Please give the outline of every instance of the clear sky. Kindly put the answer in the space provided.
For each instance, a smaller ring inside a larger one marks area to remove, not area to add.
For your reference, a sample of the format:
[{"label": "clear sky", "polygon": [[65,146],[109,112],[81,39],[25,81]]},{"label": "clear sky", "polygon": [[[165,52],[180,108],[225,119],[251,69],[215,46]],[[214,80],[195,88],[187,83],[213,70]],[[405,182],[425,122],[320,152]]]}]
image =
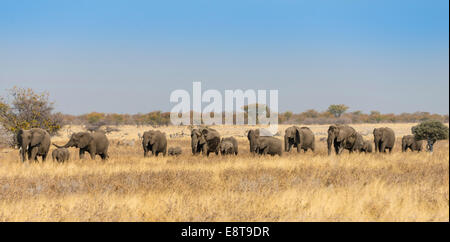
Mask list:
[{"label": "clear sky", "polygon": [[93,111],[127,113],[147,112],[155,110],[169,111],[173,106],[169,101],[171,91],[178,89],[192,90],[192,81],[201,81],[204,89],[279,89],[279,111],[303,112],[307,109],[325,110],[329,104],[345,103],[353,110],[390,112],[394,113],[424,111],[448,114],[449,106],[449,0],[422,1],[378,0],[303,1],[281,0],[173,1],[57,0],[53,1],[33,0],[0,0],[0,95],[13,86],[30,87],[38,91],[49,91],[58,111],[75,115]]}]

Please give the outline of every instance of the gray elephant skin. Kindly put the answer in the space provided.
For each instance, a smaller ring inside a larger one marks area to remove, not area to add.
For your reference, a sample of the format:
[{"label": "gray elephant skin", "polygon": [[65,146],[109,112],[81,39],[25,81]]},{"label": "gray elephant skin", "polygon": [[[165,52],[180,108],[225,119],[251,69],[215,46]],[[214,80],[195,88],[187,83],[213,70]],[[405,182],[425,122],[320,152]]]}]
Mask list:
[{"label": "gray elephant skin", "polygon": [[352,147],[354,147],[353,151],[355,151],[367,153],[372,153],[373,148],[372,146],[372,142],[367,140],[364,140],[362,136],[358,133],[357,132],[356,144]]},{"label": "gray elephant skin", "polygon": [[391,153],[395,144],[395,134],[393,130],[387,127],[383,127],[381,128],[376,128],[373,130],[374,140],[375,152],[381,152],[386,153],[386,149],[388,149],[390,153]]},{"label": "gray elephant skin", "polygon": [[228,141],[225,141],[220,143],[220,153],[223,155],[230,155],[234,154],[233,145],[232,143]]},{"label": "gray elephant skin", "polygon": [[270,136],[260,136],[260,131],[261,130],[258,129],[254,130],[250,130],[247,132],[247,136],[249,141],[250,147],[250,152],[256,154],[264,155],[268,154],[273,156],[276,155],[282,156],[282,141],[274,137]]},{"label": "gray elephant skin", "polygon": [[217,156],[219,153],[220,145],[221,137],[220,139],[220,134],[215,129],[209,128],[205,128],[192,129],[191,132],[191,143],[192,153],[195,155],[201,153],[204,155],[209,156],[210,153],[215,153]]},{"label": "gray elephant skin", "polygon": [[352,152],[355,150],[355,146],[357,143],[358,134],[355,130],[355,129],[349,126],[345,125],[330,125],[329,129],[328,130],[328,136],[327,141],[328,155],[332,154],[331,153],[331,147],[333,144],[335,151],[335,153],[338,155],[342,153],[343,149],[346,149]]},{"label": "gray elephant skin", "polygon": [[104,132],[99,131],[94,133],[86,132],[80,132],[72,134],[70,140],[66,144],[62,146],[54,144],[57,148],[65,148],[74,147],[79,149],[79,158],[83,160],[85,152],[88,152],[93,160],[95,159],[96,155],[98,155],[104,160],[109,158],[108,152],[109,142]]},{"label": "gray elephant skin", "polygon": [[222,155],[229,154],[239,155],[238,154],[238,144],[237,140],[233,137],[225,137],[227,138],[222,138],[220,145],[220,151]]},{"label": "gray elephant skin", "polygon": [[315,149],[315,137],[313,132],[307,127],[302,127],[300,128],[296,126],[293,126],[286,129],[284,138],[285,140],[285,151],[289,153],[292,147],[292,146],[297,148],[297,152],[299,152],[303,149],[305,153],[309,149],[313,151],[314,153]]},{"label": "gray elephant skin", "polygon": [[29,130],[25,130],[21,129],[17,134],[17,139],[18,145],[21,150],[20,155],[23,162],[27,161],[27,155],[29,160],[37,161],[38,156],[42,156],[42,161],[45,161],[48,154],[50,148],[51,140],[49,133],[45,130],[40,128],[33,128]]},{"label": "gray elephant skin", "polygon": [[416,140],[414,136],[415,135],[407,135],[402,137],[402,152],[406,152],[409,148],[412,151],[418,151],[418,152],[422,151],[423,147],[423,140]]},{"label": "gray elephant skin", "polygon": [[168,155],[171,156],[178,156],[182,154],[182,150],[181,147],[170,147],[168,150]]},{"label": "gray elephant skin", "polygon": [[147,157],[149,152],[150,151],[152,155],[158,156],[161,152],[165,157],[167,153],[167,143],[166,134],[157,130],[155,131],[151,130],[153,131],[148,131],[143,134],[143,141],[142,141],[144,152],[144,157]]},{"label": "gray elephant skin", "polygon": [[62,162],[68,161],[70,158],[70,153],[68,149],[66,148],[58,148],[54,150],[53,149],[52,156],[53,161]]}]

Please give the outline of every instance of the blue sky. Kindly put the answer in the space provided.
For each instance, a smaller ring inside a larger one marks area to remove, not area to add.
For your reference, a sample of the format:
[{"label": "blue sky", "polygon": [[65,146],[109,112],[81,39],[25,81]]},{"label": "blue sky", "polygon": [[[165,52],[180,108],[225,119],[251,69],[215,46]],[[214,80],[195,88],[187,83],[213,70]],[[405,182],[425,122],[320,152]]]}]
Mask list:
[{"label": "blue sky", "polygon": [[59,112],[79,114],[93,111],[127,113],[147,112],[155,110],[169,111],[173,106],[169,101],[171,91],[178,89],[192,90],[192,81],[201,81],[204,89],[279,89],[279,110],[299,112],[309,109],[325,110],[329,104],[344,103],[354,110],[390,112],[396,113],[422,111],[447,114],[449,107],[449,2],[440,0],[428,1],[369,1],[365,0],[319,1],[266,1],[260,0],[220,1],[85,1],[0,0],[0,95],[13,86],[30,87],[38,91],[48,91]]}]

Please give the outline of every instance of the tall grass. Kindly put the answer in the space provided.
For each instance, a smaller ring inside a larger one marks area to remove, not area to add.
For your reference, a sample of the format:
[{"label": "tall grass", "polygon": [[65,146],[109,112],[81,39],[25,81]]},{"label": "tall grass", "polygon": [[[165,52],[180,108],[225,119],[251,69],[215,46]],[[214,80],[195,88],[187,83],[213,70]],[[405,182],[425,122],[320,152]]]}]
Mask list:
[{"label": "tall grass", "polygon": [[261,157],[248,154],[248,141],[243,137],[238,138],[240,149],[239,156],[222,157],[213,155],[209,158],[190,155],[189,137],[169,139],[169,146],[182,146],[184,154],[179,157],[157,157],[143,158],[143,151],[137,142],[133,147],[111,145],[110,160],[104,162],[100,160],[78,160],[75,148],[71,150],[72,160],[64,164],[48,161],[44,163],[20,163],[17,149],[0,152],[0,221],[449,221],[449,148],[448,141],[437,142],[434,153],[401,153],[399,138],[393,154],[349,154],[326,156],[326,143],[317,140],[317,153],[286,153],[281,157]]}]

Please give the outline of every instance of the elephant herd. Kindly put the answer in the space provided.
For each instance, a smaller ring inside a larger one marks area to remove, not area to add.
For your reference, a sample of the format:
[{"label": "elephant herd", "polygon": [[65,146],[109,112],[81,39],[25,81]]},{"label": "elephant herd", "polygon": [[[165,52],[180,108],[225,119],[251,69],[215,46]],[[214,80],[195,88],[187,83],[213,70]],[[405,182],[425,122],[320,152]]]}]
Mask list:
[{"label": "elephant herd", "polygon": [[[67,148],[74,147],[79,149],[79,158],[83,158],[87,151],[93,160],[98,155],[104,160],[109,158],[108,152],[109,142],[104,132],[83,132],[73,133],[65,145],[52,144],[58,148],[52,151],[52,157],[54,161],[63,162],[70,158],[70,154]],[[233,137],[222,138],[217,130],[207,127],[200,127],[191,129],[191,147],[193,155],[202,154],[208,156],[212,153],[219,155],[239,155],[238,141]],[[334,146],[335,153],[339,155],[346,149],[351,153],[356,152],[362,152],[369,153],[373,152],[372,142],[366,140],[353,128],[347,125],[330,125],[328,130],[327,147],[329,156]],[[20,148],[21,161],[36,160],[40,155],[45,162],[52,141],[48,132],[39,128],[33,128],[29,130],[20,130],[17,135],[17,141]],[[283,151],[282,141],[272,136],[263,135],[261,129],[247,130],[246,135],[248,139],[250,153],[262,155],[282,155]],[[297,152],[310,150],[315,153],[315,136],[311,129],[307,127],[292,126],[285,130],[284,143],[284,152],[290,152],[293,147],[297,148]],[[165,133],[157,130],[152,130],[144,133],[142,137],[142,144],[145,158],[150,154],[158,157],[159,154],[177,156],[182,154],[182,149],[178,147],[168,147]],[[395,134],[393,130],[387,127],[373,129],[375,152],[392,152],[395,142]],[[402,138],[402,151],[422,151],[423,141],[415,139],[414,135],[407,135]]]}]

